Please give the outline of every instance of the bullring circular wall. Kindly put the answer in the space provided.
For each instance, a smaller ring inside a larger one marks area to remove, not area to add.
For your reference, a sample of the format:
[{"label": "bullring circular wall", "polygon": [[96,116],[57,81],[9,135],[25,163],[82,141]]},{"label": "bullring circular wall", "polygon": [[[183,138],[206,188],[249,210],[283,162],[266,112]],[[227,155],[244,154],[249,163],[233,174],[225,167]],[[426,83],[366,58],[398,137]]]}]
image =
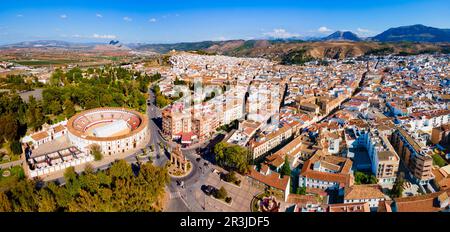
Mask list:
[{"label": "bullring circular wall", "polygon": [[[116,155],[138,147],[146,142],[149,135],[148,132],[148,118],[143,114],[134,110],[124,108],[108,107],[87,110],[79,113],[70,118],[67,123],[68,135],[70,142],[84,152],[89,153],[91,144],[99,144],[104,155]],[[108,135],[108,129],[115,130],[120,130],[120,133]],[[97,136],[91,131],[96,131],[98,135]]]}]

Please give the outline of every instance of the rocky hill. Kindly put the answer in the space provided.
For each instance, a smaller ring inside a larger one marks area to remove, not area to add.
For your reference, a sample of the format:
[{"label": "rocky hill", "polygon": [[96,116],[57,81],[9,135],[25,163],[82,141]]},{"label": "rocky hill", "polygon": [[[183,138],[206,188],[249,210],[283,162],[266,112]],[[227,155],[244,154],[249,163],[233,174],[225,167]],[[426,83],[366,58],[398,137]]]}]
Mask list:
[{"label": "rocky hill", "polygon": [[361,41],[362,39],[358,37],[355,33],[348,31],[337,31],[332,34],[322,39],[322,40],[327,41]]},{"label": "rocky hill", "polygon": [[442,29],[416,24],[418,25],[404,26],[395,28],[391,28],[380,34],[372,38],[373,40],[383,42],[397,42],[401,41],[418,42],[450,42],[450,29]]}]

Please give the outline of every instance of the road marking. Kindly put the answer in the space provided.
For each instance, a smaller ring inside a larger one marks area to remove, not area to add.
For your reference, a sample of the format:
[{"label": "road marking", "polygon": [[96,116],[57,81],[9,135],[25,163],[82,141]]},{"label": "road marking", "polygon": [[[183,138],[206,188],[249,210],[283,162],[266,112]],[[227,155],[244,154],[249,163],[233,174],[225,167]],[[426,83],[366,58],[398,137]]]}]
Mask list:
[{"label": "road marking", "polygon": [[170,192],[170,199],[181,198],[181,196],[180,192]]}]

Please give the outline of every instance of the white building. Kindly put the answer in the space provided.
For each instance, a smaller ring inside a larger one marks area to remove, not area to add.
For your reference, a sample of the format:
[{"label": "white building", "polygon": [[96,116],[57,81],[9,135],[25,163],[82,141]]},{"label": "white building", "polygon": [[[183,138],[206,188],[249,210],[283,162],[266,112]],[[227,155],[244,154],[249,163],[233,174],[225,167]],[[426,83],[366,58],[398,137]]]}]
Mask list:
[{"label": "white building", "polygon": [[344,199],[344,203],[362,203],[366,202],[369,203],[369,207],[374,210],[378,208],[379,201],[383,201],[387,199],[381,190],[381,187],[378,185],[354,185],[345,188]]}]

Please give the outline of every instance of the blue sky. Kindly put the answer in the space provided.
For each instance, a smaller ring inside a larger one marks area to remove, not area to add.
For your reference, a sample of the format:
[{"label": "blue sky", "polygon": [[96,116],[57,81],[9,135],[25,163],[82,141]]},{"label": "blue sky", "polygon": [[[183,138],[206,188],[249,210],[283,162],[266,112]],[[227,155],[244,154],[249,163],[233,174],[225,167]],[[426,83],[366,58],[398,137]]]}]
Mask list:
[{"label": "blue sky", "polygon": [[282,0],[272,1],[260,0],[256,1],[232,0],[225,1],[203,0],[194,1],[180,0],[165,1],[107,0],[109,1],[83,0],[48,1],[15,0],[2,2],[0,10],[0,44],[43,39],[50,39],[80,42],[102,42],[116,39],[126,43],[134,42],[163,43],[211,40],[248,39],[269,37],[314,36],[323,36],[338,30],[350,30],[362,36],[371,36],[391,27],[416,24],[421,24],[443,28],[450,28],[450,0],[388,0],[312,1],[298,0],[294,1]]}]

